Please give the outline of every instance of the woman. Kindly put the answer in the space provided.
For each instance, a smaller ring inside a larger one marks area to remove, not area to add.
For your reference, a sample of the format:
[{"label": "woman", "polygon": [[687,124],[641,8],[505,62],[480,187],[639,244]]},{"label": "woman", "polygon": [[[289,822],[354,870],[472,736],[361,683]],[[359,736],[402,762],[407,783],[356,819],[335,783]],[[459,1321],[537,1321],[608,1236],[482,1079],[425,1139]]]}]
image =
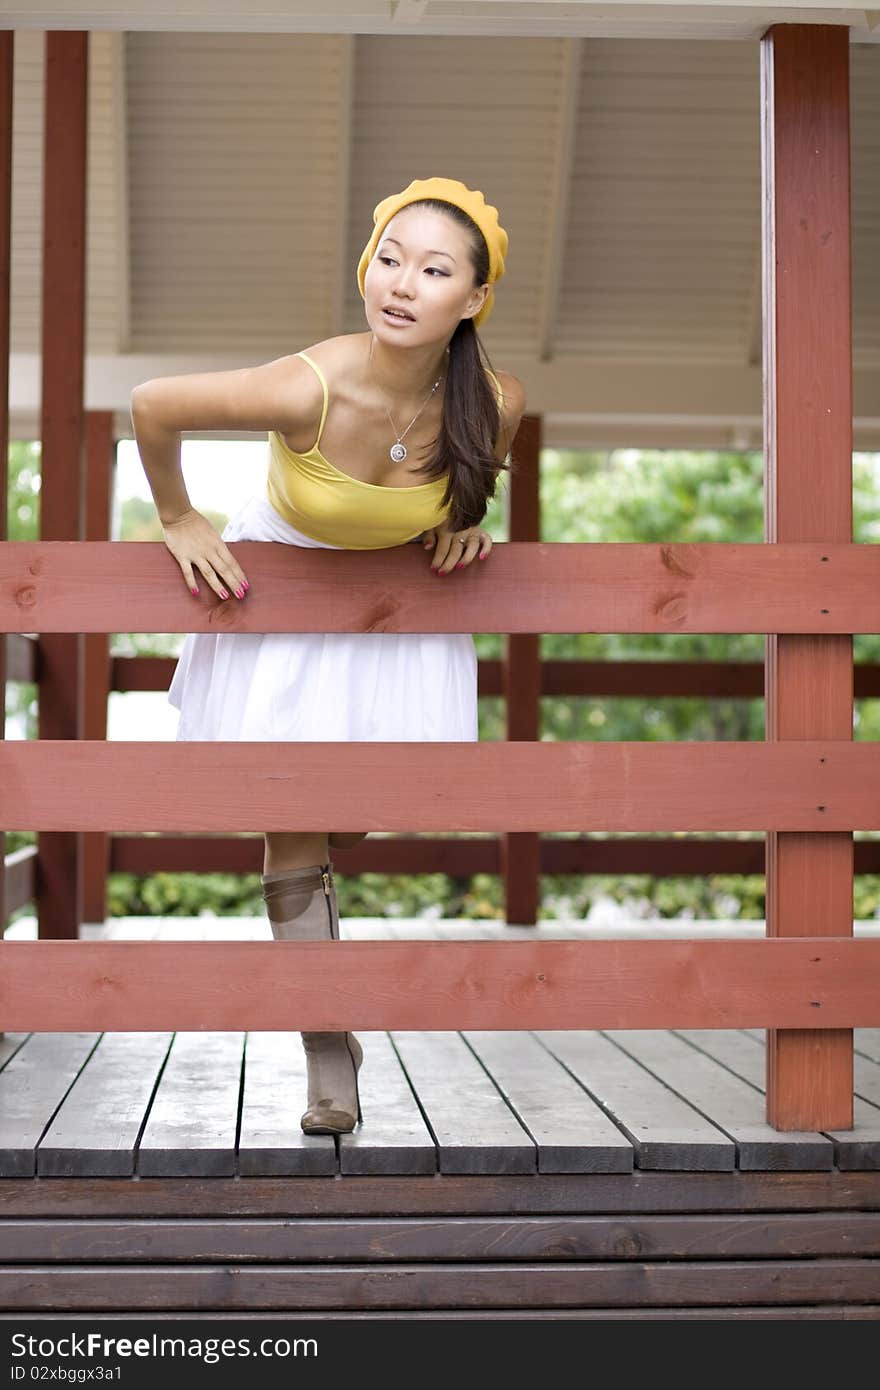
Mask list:
[{"label": "woman", "polygon": [[[376,205],[372,234],[357,268],[369,331],[336,337],[254,369],[150,380],[132,392],[132,424],[169,549],[193,595],[198,596],[197,572],[223,601],[246,601],[249,581],[226,541],[275,541],[311,548],[376,549],[422,540],[438,578],[488,557],[493,541],[480,526],[525,408],[523,388],[514,376],[484,368],[476,329],[493,307],[494,283],[503,273],[509,238],[482,194],[453,179],[421,179]],[[168,696],[180,712],[178,739],[457,741],[478,739],[476,653],[470,634],[188,634]],[[275,939],[339,939],[339,925],[330,851],[355,844],[363,834],[266,833],[262,892]],[[221,533],[190,504],[180,469],[180,432],[195,429],[266,429],[269,433],[268,494],[253,497]],[[362,1049],[352,1033],[303,1033],[308,1072],[307,1109],[300,1121],[306,1133],[348,1133],[361,1118],[358,1083]]]}]

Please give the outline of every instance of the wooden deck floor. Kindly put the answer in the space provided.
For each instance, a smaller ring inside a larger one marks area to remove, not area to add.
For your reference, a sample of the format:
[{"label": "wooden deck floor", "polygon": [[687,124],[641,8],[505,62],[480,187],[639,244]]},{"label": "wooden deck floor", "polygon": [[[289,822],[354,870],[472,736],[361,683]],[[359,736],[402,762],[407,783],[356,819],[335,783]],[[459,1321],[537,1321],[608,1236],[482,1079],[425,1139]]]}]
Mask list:
[{"label": "wooden deck floor", "polygon": [[[0,1177],[233,1177],[363,1175],[611,1174],[648,1170],[683,1172],[880,1170],[880,1029],[857,1031],[855,1126],[850,1132],[780,1133],[764,1117],[764,1034],[760,1031],[359,1033],[366,1054],[360,1077],[364,1124],[340,1139],[302,1135],[299,1124],[306,1088],[303,1053],[296,1033],[60,1034],[7,1035],[0,1040]],[[152,923],[132,919],[93,931],[92,935],[266,935],[267,926],[258,920]],[[535,929],[387,921],[345,923],[344,936],[450,937],[466,934],[509,938]],[[538,929],[549,937],[563,934],[557,923]]]},{"label": "wooden deck floor", "polygon": [[[34,1034],[0,1037],[0,1318],[107,1317],[237,1319],[288,1317],[367,1319],[610,1318],[880,1319],[880,1029],[856,1031],[856,1127],[843,1133],[779,1134],[764,1122],[764,1035],[755,1031],[358,1033],[366,1049],[361,1081],[364,1124],[340,1140],[301,1134],[305,1071],[298,1034]],[[467,923],[348,920],[344,937],[588,936],[584,923],[548,923],[536,929]],[[258,919],[123,921],[87,929],[83,935],[150,938],[266,937],[269,927]],[[638,935],[760,935],[763,923],[638,923]],[[607,923],[592,928],[595,935],[633,934]]]},{"label": "wooden deck floor", "polygon": [[657,1170],[682,1172],[880,1170],[880,1034],[880,1030],[858,1034],[856,1126],[836,1133],[779,1133],[765,1123],[763,1111],[763,1035],[740,1032],[359,1033],[365,1052],[361,1089],[364,1123],[341,1139],[303,1135],[297,1122],[305,1101],[305,1070],[296,1033],[74,1034],[7,1035],[0,1044],[0,1177],[228,1177],[371,1174],[594,1174]]}]

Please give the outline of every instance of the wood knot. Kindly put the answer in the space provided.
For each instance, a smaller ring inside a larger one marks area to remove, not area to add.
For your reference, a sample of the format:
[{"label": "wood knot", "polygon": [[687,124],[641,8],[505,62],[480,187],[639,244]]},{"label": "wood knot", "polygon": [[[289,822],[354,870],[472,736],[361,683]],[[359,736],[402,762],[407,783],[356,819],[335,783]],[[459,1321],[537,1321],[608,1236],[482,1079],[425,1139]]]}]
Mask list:
[{"label": "wood knot", "polygon": [[660,556],[662,564],[669,572],[679,576],[691,578],[693,573],[685,567],[677,557],[673,546],[669,545],[660,545]]},{"label": "wood knot", "polygon": [[209,611],[209,622],[213,625],[228,627],[233,626],[236,621],[236,612],[230,605],[228,601],[221,600]]},{"label": "wood knot", "polygon": [[363,631],[368,632],[385,630],[390,620],[396,612],[399,606],[397,599],[389,596],[378,601],[371,606],[364,619]]},{"label": "wood knot", "polygon": [[667,623],[679,623],[686,618],[688,605],[686,594],[679,592],[666,595],[661,595],[654,607],[656,615]]},{"label": "wood knot", "polygon": [[37,593],[36,585],[24,585],[17,589],[14,596],[16,604],[21,608],[29,608],[33,607],[36,601]]},{"label": "wood knot", "polygon": [[633,1259],[641,1256],[643,1249],[642,1242],[637,1233],[630,1229],[622,1228],[613,1232],[611,1238],[611,1247],[614,1256],[618,1258]]}]

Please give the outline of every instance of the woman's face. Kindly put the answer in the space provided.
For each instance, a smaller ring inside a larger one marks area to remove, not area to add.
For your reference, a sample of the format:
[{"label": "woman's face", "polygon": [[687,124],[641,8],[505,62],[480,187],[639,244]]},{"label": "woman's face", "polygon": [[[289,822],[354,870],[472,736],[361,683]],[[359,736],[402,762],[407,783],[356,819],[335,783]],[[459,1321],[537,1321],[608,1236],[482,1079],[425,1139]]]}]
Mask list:
[{"label": "woman's face", "polygon": [[[464,228],[450,217],[429,208],[405,208],[388,221],[365,275],[365,314],[375,336],[385,343],[410,347],[449,341],[462,317],[473,317],[483,305],[489,286],[475,287],[470,236]],[[387,309],[397,309],[402,316],[389,315]]]}]

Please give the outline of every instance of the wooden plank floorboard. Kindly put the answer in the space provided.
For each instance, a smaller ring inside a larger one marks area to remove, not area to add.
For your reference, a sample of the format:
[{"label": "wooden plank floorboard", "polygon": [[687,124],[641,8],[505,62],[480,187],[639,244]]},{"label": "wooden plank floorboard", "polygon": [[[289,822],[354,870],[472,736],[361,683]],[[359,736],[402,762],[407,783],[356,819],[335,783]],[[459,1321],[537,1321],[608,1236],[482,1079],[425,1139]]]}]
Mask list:
[{"label": "wooden plank floorboard", "polygon": [[2,1229],[3,1259],[8,1263],[45,1263],[208,1262],[212,1261],[322,1263],[441,1261],[590,1261],[697,1260],[724,1256],[726,1260],[861,1257],[880,1257],[880,1213],[823,1212],[764,1215],[675,1215],[531,1217],[450,1217],[444,1220],[395,1218],[245,1219],[18,1220],[5,1223]]},{"label": "wooden plank floorboard", "polygon": [[[764,1033],[758,1030],[682,1030],[680,1036],[687,1039],[764,1093],[766,1078],[766,1050]],[[854,1100],[854,1124],[851,1130],[828,1132],[825,1138],[833,1145],[835,1162],[842,1170],[880,1169],[880,1110],[857,1094]],[[878,1065],[856,1054],[854,1070],[857,1091],[861,1089],[871,1092],[876,1084],[875,1070]]]},{"label": "wooden plank floorboard", "polygon": [[167,1309],[258,1309],[263,1310],[460,1308],[698,1306],[748,1303],[758,1305],[880,1303],[880,1261],[865,1259],[793,1261],[723,1261],[509,1264],[492,1263],[345,1265],[140,1265],[90,1267],[79,1264],[0,1266],[0,1304],[23,1311],[49,1307],[96,1312],[137,1306],[159,1313]]},{"label": "wooden plank floorboard", "polygon": [[870,1029],[869,1028],[854,1029],[854,1048],[860,1054],[876,1063],[880,1063],[880,1028]]},{"label": "wooden plank floorboard", "polygon": [[157,1081],[171,1043],[171,1034],[149,1033],[104,1034],[71,1088],[39,1144],[37,1152],[37,1175],[42,1176],[132,1176],[135,1170],[136,1143]]},{"label": "wooden plank floorboard", "polygon": [[246,1035],[244,1079],[238,1146],[239,1173],[243,1176],[276,1176],[334,1175],[337,1170],[337,1154],[333,1136],[305,1135],[299,1120],[306,1107],[307,1086],[305,1058],[299,1032],[251,1032]]},{"label": "wooden plank floorboard", "polygon": [[340,1172],[349,1175],[388,1174],[414,1175],[436,1173],[437,1155],[435,1143],[391,1040],[386,1032],[361,1032],[356,1035],[364,1050],[364,1059],[360,1072],[360,1090],[363,1121],[353,1132],[339,1137]]},{"label": "wooden plank floorboard", "polygon": [[677,1032],[506,1032],[490,1030],[461,1033],[359,1033],[366,1054],[360,1077],[364,1124],[342,1138],[303,1135],[298,1121],[306,1102],[305,1062],[297,1033],[177,1034],[162,1070],[169,1034],[0,1034],[0,1176],[269,1177],[524,1173],[611,1173],[654,1168],[686,1172],[761,1169],[880,1169],[880,1064],[867,1056],[875,1030],[857,1030],[855,1128],[826,1135],[778,1133],[764,1121],[765,1035],[762,1030],[681,1030]]},{"label": "wooden plank floorboard", "polygon": [[44,1132],[100,1037],[99,1033],[47,1033],[30,1035],[8,1060],[0,1073],[0,1177],[35,1176],[37,1147]]},{"label": "wooden plank floorboard", "polygon": [[420,1103],[436,1144],[440,1174],[489,1174],[537,1172],[536,1144],[517,1119],[460,1034],[452,1032],[394,1032],[389,1035]]},{"label": "wooden plank floorboard", "polygon": [[593,1096],[633,1143],[637,1168],[688,1171],[723,1171],[735,1168],[735,1147],[731,1139],[603,1034],[592,1032],[552,1030],[536,1032],[535,1036],[558,1058]]},{"label": "wooden plank floorboard", "polygon": [[633,1168],[633,1145],[562,1065],[529,1033],[490,1031],[465,1032],[462,1035],[537,1145],[539,1173],[631,1172]]},{"label": "wooden plank floorboard", "polygon": [[[778,1307],[732,1306],[709,1308],[626,1308],[524,1309],[520,1308],[479,1310],[412,1310],[360,1312],[356,1311],[309,1312],[309,1322],[418,1321],[552,1321],[591,1320],[613,1321],[637,1319],[641,1321],[670,1320],[803,1320],[880,1320],[880,1305],[835,1304],[822,1306],[811,1305]],[[278,1321],[279,1314],[255,1309],[247,1312],[223,1310],[223,1322],[241,1322]],[[163,1312],[163,1321],[176,1321],[216,1323],[219,1315],[213,1311],[171,1311]],[[41,1313],[30,1311],[28,1322],[59,1321],[86,1321],[88,1315],[76,1313]],[[155,1314],[134,1311],[120,1313],[102,1312],[102,1322],[155,1320]],[[21,1321],[20,1315],[0,1312],[0,1321]]]},{"label": "wooden plank floorboard", "polygon": [[636,1169],[632,1174],[547,1175],[537,1174],[438,1176],[353,1176],[332,1183],[325,1178],[224,1178],[56,1179],[51,1182],[0,1179],[0,1216],[4,1221],[25,1217],[114,1219],[176,1217],[197,1218],[375,1216],[397,1215],[418,1217],[605,1214],[629,1217],[652,1213],[776,1213],[780,1211],[880,1211],[880,1176],[874,1171],[768,1173],[652,1171]]},{"label": "wooden plank floorboard", "polygon": [[27,1033],[0,1033],[0,1070],[4,1067],[31,1035]]},{"label": "wooden plank floorboard", "polygon": [[236,1139],[244,1038],[242,1033],[176,1033],[142,1136],[138,1153],[138,1173],[143,1176],[201,1176],[208,1177],[231,1176],[235,1173]]},{"label": "wooden plank floorboard", "polygon": [[[633,1030],[624,1032],[610,1031],[605,1035],[678,1094],[684,1097],[736,1143],[738,1167],[742,1170],[765,1169],[779,1171],[831,1169],[834,1155],[832,1142],[819,1133],[779,1132],[766,1122],[763,1093],[755,1085],[724,1065],[716,1053],[692,1045],[687,1041],[689,1034],[647,1030]],[[719,1030],[705,1030],[717,1036]]]}]

